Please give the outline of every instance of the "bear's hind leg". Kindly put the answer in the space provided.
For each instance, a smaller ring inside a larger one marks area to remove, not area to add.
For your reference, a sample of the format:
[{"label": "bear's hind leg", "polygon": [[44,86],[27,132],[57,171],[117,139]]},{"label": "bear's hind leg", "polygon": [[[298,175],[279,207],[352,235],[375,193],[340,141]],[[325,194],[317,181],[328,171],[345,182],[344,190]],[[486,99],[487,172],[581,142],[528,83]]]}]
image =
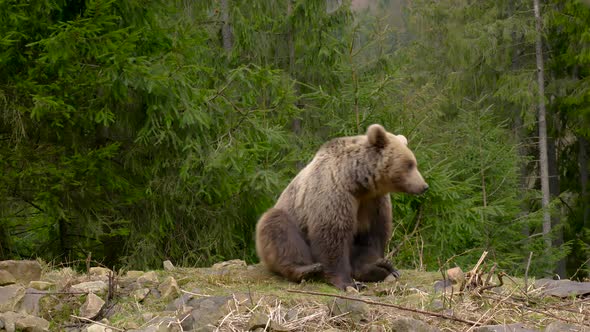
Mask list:
[{"label": "bear's hind leg", "polygon": [[299,282],[303,279],[321,275],[323,271],[322,263],[314,263],[312,257],[310,248],[303,235],[290,216],[280,209],[272,208],[260,218],[256,228],[256,247],[258,255],[261,260],[270,270],[279,274],[294,282]]}]

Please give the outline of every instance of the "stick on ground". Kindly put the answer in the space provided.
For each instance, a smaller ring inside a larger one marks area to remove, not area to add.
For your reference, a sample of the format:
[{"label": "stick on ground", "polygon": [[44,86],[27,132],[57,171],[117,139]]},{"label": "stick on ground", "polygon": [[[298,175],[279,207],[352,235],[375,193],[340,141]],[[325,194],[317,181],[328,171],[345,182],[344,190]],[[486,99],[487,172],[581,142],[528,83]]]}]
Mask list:
[{"label": "stick on ground", "polygon": [[295,290],[286,290],[287,292],[305,294],[322,296],[339,298],[349,300],[361,302],[371,305],[376,305],[390,307],[405,311],[407,311],[441,318],[455,321],[470,325],[477,326],[481,326],[481,323],[442,314],[434,312],[427,311],[416,309],[408,308],[401,306],[393,304],[374,301],[361,299],[342,295],[325,293],[309,291]]}]

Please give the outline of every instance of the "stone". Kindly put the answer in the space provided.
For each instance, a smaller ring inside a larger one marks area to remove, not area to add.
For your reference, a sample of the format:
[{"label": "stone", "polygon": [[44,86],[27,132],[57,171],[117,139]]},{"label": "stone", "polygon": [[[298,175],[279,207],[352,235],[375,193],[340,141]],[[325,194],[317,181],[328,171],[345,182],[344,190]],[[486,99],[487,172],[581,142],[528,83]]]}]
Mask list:
[{"label": "stone", "polygon": [[106,302],[101,298],[93,293],[89,293],[84,304],[80,308],[80,316],[86,318],[91,319],[95,318],[99,314],[103,307]]},{"label": "stone", "polygon": [[38,316],[40,311],[40,302],[41,298],[45,296],[46,293],[33,288],[27,288],[25,294],[19,304],[18,312],[29,314],[34,316]]},{"label": "stone", "polygon": [[254,312],[250,318],[246,326],[246,330],[251,331],[259,329],[268,331],[285,332],[290,330],[284,327],[278,323],[269,319],[269,316],[263,313],[259,312]]},{"label": "stone", "polygon": [[113,271],[107,268],[101,267],[91,267],[89,270],[89,274],[90,276],[99,277],[106,277],[107,280],[110,274],[114,275]]},{"label": "stone", "polygon": [[[180,325],[178,320],[174,317],[161,317],[158,322],[157,322],[153,325],[156,329],[152,331],[159,332],[179,332],[184,331]],[[151,331],[153,330],[148,330]]]},{"label": "stone", "polygon": [[94,281],[84,282],[71,286],[71,291],[90,293],[95,293],[100,294],[104,293],[108,290],[108,286],[104,281],[98,280],[100,281]]},{"label": "stone", "polygon": [[381,325],[371,325],[367,330],[367,332],[384,332],[387,330]]},{"label": "stone", "polygon": [[253,314],[248,321],[246,328],[249,331],[259,328],[271,327],[270,326],[270,322],[271,322],[268,316],[268,315],[258,312],[254,312]]},{"label": "stone", "polygon": [[72,269],[68,267],[57,270],[52,270],[47,272],[44,276],[43,281],[48,281],[53,283],[56,289],[61,290],[71,286],[71,284],[77,283],[77,273]]},{"label": "stone", "polygon": [[141,285],[150,284],[154,284],[158,283],[158,278],[156,272],[152,271],[148,271],[137,278],[137,283]]},{"label": "stone", "polygon": [[10,311],[0,313],[0,321],[3,321],[4,328],[7,332],[18,331],[43,332],[49,331],[49,322],[42,318],[26,314],[18,313]]},{"label": "stone", "polygon": [[189,316],[182,320],[182,328],[187,331],[192,330],[206,330],[210,327],[213,326],[229,312],[228,302],[234,299],[230,296],[214,296],[196,299],[195,298],[191,299],[186,303],[186,307],[191,307],[193,308]]},{"label": "stone", "polygon": [[188,306],[188,302],[193,299],[193,295],[188,293],[185,293],[167,305],[166,310],[173,311],[181,310],[185,307]]},{"label": "stone", "polygon": [[16,283],[16,278],[8,271],[4,270],[0,270],[0,286],[3,286],[12,284]]},{"label": "stone", "polygon": [[545,295],[554,296],[562,298],[573,296],[582,296],[590,294],[590,282],[581,282],[573,281],[565,279],[561,280],[544,279],[540,279],[535,282],[535,288],[543,288],[543,294]]},{"label": "stone", "polygon": [[16,280],[16,281],[25,285],[34,280],[40,280],[41,276],[41,266],[38,261],[30,260],[8,260],[6,261],[0,261],[0,270],[8,271]]},{"label": "stone", "polygon": [[158,290],[160,293],[162,298],[166,299],[178,296],[180,292],[178,285],[175,279],[171,276],[169,276],[159,285]]},{"label": "stone", "polygon": [[155,316],[154,313],[150,312],[144,312],[146,313],[142,313],[141,315],[144,322],[148,322],[152,320]]},{"label": "stone", "polygon": [[366,303],[357,301],[343,299],[337,298],[332,302],[330,311],[332,317],[338,316],[345,320],[350,320],[354,322],[359,322],[367,320],[365,317],[368,311],[368,306]]},{"label": "stone", "polygon": [[97,323],[90,325],[83,331],[88,332],[112,332],[112,329],[99,324],[95,324]]},{"label": "stone", "polygon": [[429,325],[422,321],[408,317],[402,317],[396,319],[392,321],[390,327],[392,332],[436,332],[440,330]]},{"label": "stone", "polygon": [[464,273],[460,267],[453,267],[455,268],[448,269],[446,272],[448,279],[457,284],[461,284],[465,282],[465,275]]},{"label": "stone", "polygon": [[171,271],[175,269],[175,267],[171,261],[170,260],[166,260],[163,262],[163,266],[164,270],[169,271]]},{"label": "stone", "polygon": [[125,277],[129,278],[136,279],[143,275],[145,272],[143,271],[131,270],[126,272]]},{"label": "stone", "polygon": [[462,284],[457,284],[448,279],[444,279],[446,280],[439,280],[434,283],[434,293],[441,293],[441,292],[447,295],[460,293],[461,291]]},{"label": "stone", "polygon": [[[587,331],[585,330],[580,330],[580,327],[562,322],[558,321],[555,321],[551,323],[545,328],[544,332],[570,332]],[[590,328],[586,330],[590,331]]]},{"label": "stone", "polygon": [[142,302],[147,296],[150,292],[150,289],[146,288],[142,288],[140,289],[134,290],[131,294],[135,301],[140,302]]},{"label": "stone", "polygon": [[514,324],[496,325],[488,325],[479,327],[474,329],[475,332],[539,332],[539,329],[533,329],[527,328],[524,324],[520,323],[512,323]]},{"label": "stone", "polygon": [[246,267],[247,265],[245,261],[239,259],[236,259],[227,261],[217,263],[212,266],[213,269],[232,268],[239,268]]},{"label": "stone", "polygon": [[53,286],[54,286],[54,284],[50,282],[42,281],[35,281],[36,280],[29,282],[29,283],[28,287],[34,289],[43,291],[47,290]]},{"label": "stone", "polygon": [[19,302],[24,296],[26,291],[25,288],[17,284],[0,287],[0,312],[12,311],[16,311]]}]

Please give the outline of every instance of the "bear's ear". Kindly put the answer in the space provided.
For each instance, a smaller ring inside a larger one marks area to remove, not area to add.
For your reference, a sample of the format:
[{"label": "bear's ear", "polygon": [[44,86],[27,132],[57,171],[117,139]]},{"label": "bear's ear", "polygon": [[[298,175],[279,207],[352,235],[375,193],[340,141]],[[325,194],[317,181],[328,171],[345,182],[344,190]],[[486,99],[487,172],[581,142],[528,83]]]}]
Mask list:
[{"label": "bear's ear", "polygon": [[407,146],[408,142],[407,138],[405,136],[401,135],[396,135],[396,136],[403,144]]},{"label": "bear's ear", "polygon": [[374,124],[368,127],[367,134],[369,144],[373,145],[377,147],[382,148],[387,144],[387,133],[383,127],[378,124]]}]

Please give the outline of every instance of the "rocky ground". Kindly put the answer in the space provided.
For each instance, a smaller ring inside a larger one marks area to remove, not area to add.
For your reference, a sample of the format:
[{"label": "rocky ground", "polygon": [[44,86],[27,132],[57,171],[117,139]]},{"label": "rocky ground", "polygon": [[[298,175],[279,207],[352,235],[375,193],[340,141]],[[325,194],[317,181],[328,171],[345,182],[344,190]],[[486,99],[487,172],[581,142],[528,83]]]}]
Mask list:
[{"label": "rocky ground", "polygon": [[484,275],[464,273],[458,268],[449,270],[443,282],[441,272],[402,271],[401,279],[371,284],[359,293],[339,291],[321,282],[290,283],[267,272],[259,265],[247,266],[241,261],[230,261],[217,264],[210,268],[180,268],[167,261],[159,271],[114,271],[101,267],[89,267],[85,273],[78,273],[68,267],[59,268],[35,261],[0,261],[0,331],[152,331],[156,332],[181,331],[462,331],[590,331],[590,283],[544,280],[523,280],[501,275],[489,279]]}]

